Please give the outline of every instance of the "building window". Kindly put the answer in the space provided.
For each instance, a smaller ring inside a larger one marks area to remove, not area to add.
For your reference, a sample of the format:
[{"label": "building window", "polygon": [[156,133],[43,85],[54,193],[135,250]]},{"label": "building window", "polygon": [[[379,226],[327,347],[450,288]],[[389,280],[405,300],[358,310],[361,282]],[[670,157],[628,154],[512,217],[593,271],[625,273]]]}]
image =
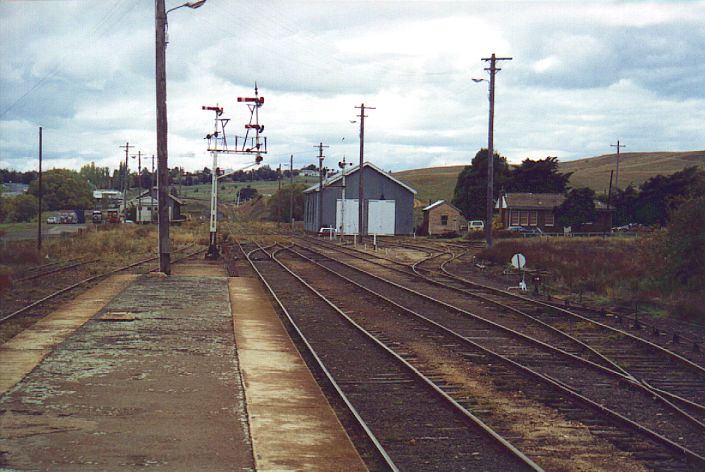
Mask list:
[{"label": "building window", "polygon": [[544,222],[545,226],[554,226],[555,222],[554,221],[554,213],[551,211],[545,213]]},{"label": "building window", "polygon": [[538,212],[536,211],[530,211],[529,214],[529,226],[537,226],[538,222]]},{"label": "building window", "polygon": [[443,226],[447,226],[448,224],[448,215],[441,215],[441,225]]},{"label": "building window", "polygon": [[519,224],[519,212],[516,210],[510,210],[510,216],[511,214],[510,222],[510,226],[518,226]]},{"label": "building window", "polygon": [[523,226],[528,226],[529,222],[529,212],[527,211],[521,211],[520,214],[520,225]]}]

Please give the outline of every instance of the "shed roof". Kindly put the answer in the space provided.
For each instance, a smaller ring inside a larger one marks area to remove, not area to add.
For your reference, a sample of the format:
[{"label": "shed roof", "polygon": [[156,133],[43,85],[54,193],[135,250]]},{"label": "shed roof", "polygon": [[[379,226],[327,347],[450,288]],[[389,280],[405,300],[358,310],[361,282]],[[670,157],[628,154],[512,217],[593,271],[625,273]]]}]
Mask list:
[{"label": "shed roof", "polygon": [[450,203],[445,201],[446,200],[439,200],[435,202],[422,209],[422,211],[427,211],[432,209],[443,205],[444,204],[452,208],[460,213],[462,213],[459,209]]},{"label": "shed roof", "polygon": [[[409,186],[373,164],[370,162],[364,162],[363,167],[369,167],[406,189],[414,194],[418,193],[414,189]],[[342,174],[340,172],[323,180],[323,187],[325,188],[342,179]],[[303,191],[305,193],[309,193],[319,191],[319,182]],[[359,164],[352,167],[346,172],[346,177],[356,172],[360,168]]]}]

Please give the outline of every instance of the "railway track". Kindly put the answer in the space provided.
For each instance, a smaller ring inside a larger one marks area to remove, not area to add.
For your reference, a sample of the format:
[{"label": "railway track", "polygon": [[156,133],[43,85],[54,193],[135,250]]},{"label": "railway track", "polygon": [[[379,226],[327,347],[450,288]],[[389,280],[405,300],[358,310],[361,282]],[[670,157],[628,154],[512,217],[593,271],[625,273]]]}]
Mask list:
[{"label": "railway track", "polygon": [[444,299],[451,299],[453,304],[436,300],[418,290],[437,294],[439,288],[425,280],[426,288],[417,280],[415,291],[391,281],[383,281],[354,267],[343,264],[344,256],[338,252],[332,256],[337,260],[325,258],[320,254],[310,254],[322,265],[373,290],[404,307],[412,308],[447,328],[459,333],[461,337],[471,340],[505,358],[536,371],[538,375],[562,384],[598,404],[610,409],[615,413],[615,417],[630,419],[632,428],[647,430],[689,450],[697,456],[702,456],[704,447],[702,439],[705,430],[701,421],[688,412],[676,407],[668,400],[628,376],[537,340],[529,340],[527,336],[488,321],[456,306],[456,301],[451,294],[445,294]]},{"label": "railway track", "polygon": [[329,373],[338,390],[379,445],[380,453],[389,458],[388,465],[392,470],[542,470],[506,440],[486,426],[428,378],[352,319],[333,302],[286,267],[279,259],[281,249],[271,250],[271,255],[259,246],[247,245],[243,249],[254,268],[270,290],[287,317]]},{"label": "railway track", "polygon": [[[369,255],[365,256],[351,250],[338,248],[352,257],[375,264],[403,275],[399,282],[403,283],[411,272],[445,290],[455,291],[494,308],[488,311],[486,316],[493,321],[560,346],[567,351],[594,361],[606,367],[622,373],[675,402],[701,421],[705,420],[705,369],[696,363],[649,341],[562,308],[558,307],[464,279],[449,272],[445,267],[449,259],[439,267],[426,268],[422,266],[441,257],[444,252],[438,252],[414,264],[405,264]],[[458,306],[473,310],[475,305],[469,300],[450,296]]]},{"label": "railway track", "polygon": [[[107,276],[117,273],[133,269],[148,263],[158,260],[158,256],[140,260],[130,264],[103,272],[80,280],[69,285],[61,288],[10,313],[0,317],[0,327],[7,329],[7,333],[3,331],[3,338],[8,338],[14,335],[15,332],[22,327],[22,323],[21,319],[25,317],[31,317],[36,318],[35,314],[33,310],[50,301],[68,293],[79,287],[88,285]],[[183,256],[175,258],[171,263],[177,263],[199,254],[203,253],[206,249],[201,249]],[[176,253],[188,250],[192,245],[173,251]],[[13,329],[6,326],[11,323],[19,324]],[[159,269],[150,268],[147,272],[153,272]]]},{"label": "railway track", "polygon": [[687,406],[700,411],[701,416],[705,411],[705,368],[680,354],[667,349],[653,342],[634,335],[628,331],[610,326],[597,319],[590,318],[571,310],[473,282],[453,274],[446,267],[448,260],[440,265],[441,274],[436,269],[420,267],[423,263],[412,266],[412,270],[418,273],[430,274],[433,280],[458,289],[471,296],[505,308],[509,304],[527,319],[550,326],[584,343],[609,360],[622,372],[657,390],[663,394],[674,400],[685,399],[692,403]]}]

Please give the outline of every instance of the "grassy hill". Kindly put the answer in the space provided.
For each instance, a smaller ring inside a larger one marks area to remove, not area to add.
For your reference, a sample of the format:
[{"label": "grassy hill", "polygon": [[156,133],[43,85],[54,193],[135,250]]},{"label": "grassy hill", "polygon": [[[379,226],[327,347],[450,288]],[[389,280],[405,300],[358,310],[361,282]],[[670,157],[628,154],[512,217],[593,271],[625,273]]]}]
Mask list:
[{"label": "grassy hill", "polygon": [[[705,151],[685,152],[620,153],[620,187],[624,188],[632,183],[636,186],[659,174],[669,175],[690,166],[698,166],[705,169]],[[465,166],[449,166],[401,171],[393,173],[394,177],[408,184],[418,192],[416,197],[420,204],[426,205],[429,200],[435,201],[439,199],[451,200],[458,175]],[[569,183],[574,187],[590,187],[599,194],[605,192],[609,187],[610,171],[616,168],[616,153],[559,163],[561,173],[573,172]]]},{"label": "grassy hill", "polygon": [[[698,166],[705,169],[705,151],[692,151],[690,152],[665,152],[643,153],[620,153],[620,165],[619,188],[625,188],[631,183],[638,187],[641,183],[658,174],[669,175],[691,166]],[[561,172],[573,172],[570,182],[573,187],[590,187],[598,193],[602,193],[609,188],[610,171],[616,170],[617,154],[609,154],[595,157],[559,163]],[[613,185],[617,184],[613,180]]]},{"label": "grassy hill", "polygon": [[457,180],[458,175],[465,166],[449,166],[447,167],[439,167],[401,171],[392,173],[394,177],[409,185],[417,191],[416,199],[425,207],[428,203],[430,199],[431,202],[441,199],[448,201],[452,200],[454,190]]}]

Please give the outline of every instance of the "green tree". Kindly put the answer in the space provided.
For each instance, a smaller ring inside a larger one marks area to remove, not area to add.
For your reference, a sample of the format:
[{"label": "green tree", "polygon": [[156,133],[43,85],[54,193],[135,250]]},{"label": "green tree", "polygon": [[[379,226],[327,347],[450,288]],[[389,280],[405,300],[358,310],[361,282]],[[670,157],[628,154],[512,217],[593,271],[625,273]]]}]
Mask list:
[{"label": "green tree", "polygon": [[[53,169],[43,173],[43,194],[42,198],[46,208],[50,210],[72,209],[79,208],[92,208],[94,204],[93,196],[87,181],[78,174],[80,173],[67,169]],[[32,195],[38,196],[38,180],[34,180],[30,185],[28,192]]]},{"label": "green tree", "polygon": [[[488,153],[487,149],[483,148],[477,152],[470,165],[465,167],[458,177],[452,202],[468,219],[483,219],[486,215],[487,175],[487,159]],[[493,198],[496,200],[509,175],[509,170],[506,158],[494,152],[493,167]]]},{"label": "green tree", "polygon": [[304,191],[307,187],[302,184],[295,184],[293,185],[287,185],[273,194],[269,201],[269,205],[270,217],[276,221],[286,222],[290,221],[290,199],[293,191],[293,215],[296,220],[303,220],[304,198]]},{"label": "green tree", "polygon": [[556,210],[556,220],[559,226],[568,227],[577,226],[584,223],[594,221],[595,217],[595,206],[594,202],[595,194],[593,190],[589,188],[572,189],[568,192],[565,200]]},{"label": "green tree", "polygon": [[689,291],[702,291],[705,284],[705,196],[684,202],[674,213],[662,245],[662,250],[665,256],[664,281],[667,288],[671,290],[683,288]]},{"label": "green tree", "polygon": [[639,193],[631,183],[625,190],[617,189],[611,199],[610,204],[615,210],[614,219],[614,224],[618,226],[637,221],[636,220],[636,214],[638,203]]},{"label": "green tree", "polygon": [[38,200],[33,195],[23,194],[6,199],[5,205],[7,214],[6,219],[11,222],[30,222],[38,213]]},{"label": "green tree", "polygon": [[91,162],[90,164],[83,165],[79,171],[81,177],[89,181],[95,188],[106,189],[110,187],[110,172],[108,167],[96,167],[95,163]]},{"label": "green tree", "polygon": [[690,199],[705,196],[705,172],[699,170],[693,166],[668,176],[658,175],[649,179],[641,185],[635,212],[635,218],[637,222],[648,225],[657,224],[666,225],[670,219],[671,213],[682,203]]},{"label": "green tree", "polygon": [[558,171],[559,169],[558,158],[550,156],[544,159],[535,161],[530,159],[525,159],[520,165],[509,171],[508,179],[505,185],[505,190],[509,192],[548,193],[565,193],[567,189],[569,180],[572,173],[562,174]]}]

